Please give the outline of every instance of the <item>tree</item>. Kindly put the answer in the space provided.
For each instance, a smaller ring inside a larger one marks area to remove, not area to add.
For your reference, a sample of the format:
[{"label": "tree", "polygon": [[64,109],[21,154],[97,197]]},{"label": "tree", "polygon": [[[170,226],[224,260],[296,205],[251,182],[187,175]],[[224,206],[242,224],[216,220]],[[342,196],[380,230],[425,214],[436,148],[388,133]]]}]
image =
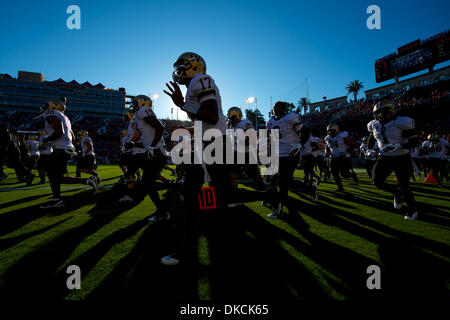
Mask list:
[{"label": "tree", "polygon": [[[304,97],[303,97],[298,101],[297,108],[296,112],[300,114],[302,109],[303,109],[303,113],[306,114],[308,109],[309,107],[310,109],[310,100],[308,98]],[[311,109],[310,110],[311,112]]]},{"label": "tree", "polygon": [[258,128],[265,127],[265,121],[264,117],[259,110],[245,109],[246,119],[250,120],[252,123],[255,129],[256,129],[256,118],[257,120]]},{"label": "tree", "polygon": [[357,100],[357,96],[360,90],[364,89],[363,82],[362,82],[358,80],[353,80],[355,81],[351,81],[346,87],[348,94],[353,93],[355,103]]}]

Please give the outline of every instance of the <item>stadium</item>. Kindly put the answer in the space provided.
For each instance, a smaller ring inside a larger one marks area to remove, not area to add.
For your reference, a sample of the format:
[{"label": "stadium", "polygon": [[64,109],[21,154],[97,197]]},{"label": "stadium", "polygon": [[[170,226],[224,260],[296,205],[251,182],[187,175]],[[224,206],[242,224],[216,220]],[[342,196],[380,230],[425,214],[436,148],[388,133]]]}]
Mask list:
[{"label": "stadium", "polygon": [[[409,42],[392,41],[382,47],[383,57],[361,57],[366,73],[358,81],[349,73],[344,81],[331,81],[337,88],[331,96],[306,81],[306,95],[301,84],[283,95],[259,92],[260,102],[240,91],[240,104],[233,99],[234,80],[217,73],[230,68],[208,50],[171,52],[164,80],[159,81],[161,90],[147,87],[138,72],[119,80],[105,74],[115,68],[107,66],[99,72],[94,61],[89,70],[78,65],[71,70],[49,66],[51,58],[40,68],[38,64],[0,63],[0,80],[0,295],[3,300],[86,301],[142,301],[169,308],[168,315],[200,315],[201,306],[214,305],[216,317],[223,318],[224,305],[240,304],[258,307],[238,310],[236,314],[262,316],[282,311],[285,305],[300,306],[312,303],[389,303],[448,299],[450,286],[450,199],[450,112],[450,31],[439,26],[437,33],[408,33]],[[246,137],[239,150],[235,131],[254,132],[259,154],[271,152],[277,156],[276,174],[266,174],[268,166],[249,160],[252,150]],[[194,125],[203,124],[199,139],[203,162],[177,162],[176,152],[195,160]],[[215,163],[206,162],[204,154],[212,149]],[[251,81],[276,81],[274,77],[256,78]],[[221,154],[230,146],[231,160]],[[159,80],[159,67],[154,66],[154,78]],[[246,163],[235,163],[241,152]],[[131,60],[142,59],[140,53],[133,53]],[[69,64],[67,51],[63,63]],[[324,78],[334,76],[331,70]]]}]

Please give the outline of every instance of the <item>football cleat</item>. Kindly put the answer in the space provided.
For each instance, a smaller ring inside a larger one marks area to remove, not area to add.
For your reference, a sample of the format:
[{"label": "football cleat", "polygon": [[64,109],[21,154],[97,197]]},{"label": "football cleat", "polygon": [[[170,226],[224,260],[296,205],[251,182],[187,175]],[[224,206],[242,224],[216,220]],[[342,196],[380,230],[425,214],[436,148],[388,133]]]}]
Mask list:
[{"label": "football cleat", "polygon": [[148,221],[152,222],[156,222],[165,220],[169,220],[171,217],[170,213],[168,212],[165,213],[161,215],[158,212],[153,215],[153,216],[148,219]]},{"label": "football cleat", "polygon": [[161,259],[161,263],[168,266],[178,265],[180,262],[180,261],[176,254],[172,254],[167,256],[166,256]]},{"label": "football cleat", "polygon": [[53,199],[52,201],[46,204],[41,205],[40,208],[42,209],[59,208],[64,206],[64,201],[60,199]]},{"label": "football cleat", "polygon": [[94,194],[98,193],[99,190],[97,182],[97,178],[94,176],[89,177],[86,181],[86,184],[91,186],[92,187],[94,192],[93,192]]},{"label": "football cleat", "polygon": [[416,210],[413,214],[409,215],[405,215],[404,219],[407,220],[417,220],[418,216],[418,212]]},{"label": "football cleat", "polygon": [[402,208],[402,200],[400,195],[394,195],[394,200],[393,202],[394,208],[398,210]]},{"label": "football cleat", "polygon": [[117,201],[120,203],[122,203],[133,202],[134,200],[133,198],[127,195],[125,195]]},{"label": "football cleat", "polygon": [[317,185],[313,184],[312,186],[312,190],[311,199],[313,202],[317,202],[318,198]]},{"label": "football cleat", "polygon": [[266,217],[273,219],[278,219],[280,217],[282,210],[282,203],[280,203],[282,202],[278,203],[277,207],[273,209],[272,213],[271,213]]},{"label": "football cleat", "polygon": [[0,182],[7,178],[9,176],[5,173],[3,173],[0,177]]},{"label": "football cleat", "polygon": [[34,177],[35,179],[35,174],[30,173],[27,178],[26,181],[27,186],[31,185],[33,181]]}]

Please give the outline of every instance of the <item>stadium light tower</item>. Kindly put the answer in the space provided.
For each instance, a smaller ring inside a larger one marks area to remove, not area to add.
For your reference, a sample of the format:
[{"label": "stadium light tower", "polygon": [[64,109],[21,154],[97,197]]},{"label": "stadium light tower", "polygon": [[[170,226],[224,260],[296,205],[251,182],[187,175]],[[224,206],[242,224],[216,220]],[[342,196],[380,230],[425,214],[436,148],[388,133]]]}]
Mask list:
[{"label": "stadium light tower", "polygon": [[249,105],[249,109],[251,109],[251,103],[255,103],[255,104],[256,112],[255,110],[256,124],[255,122],[256,129],[257,131],[258,126],[258,122],[257,113],[258,109],[257,108],[257,98],[255,97],[249,97],[243,100]]}]

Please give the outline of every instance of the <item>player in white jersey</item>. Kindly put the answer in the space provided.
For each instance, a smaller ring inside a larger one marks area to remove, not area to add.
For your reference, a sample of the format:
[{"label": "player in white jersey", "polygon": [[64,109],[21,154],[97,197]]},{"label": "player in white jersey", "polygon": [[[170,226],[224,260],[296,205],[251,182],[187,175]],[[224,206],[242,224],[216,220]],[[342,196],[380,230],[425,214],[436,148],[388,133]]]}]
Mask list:
[{"label": "player in white jersey", "polygon": [[305,138],[306,140],[302,145],[299,137],[299,142],[301,145],[300,152],[299,150],[301,161],[303,166],[304,174],[304,179],[305,183],[309,184],[313,184],[313,178],[317,179],[316,180],[316,185],[319,185],[321,181],[321,178],[315,174],[314,170],[315,164],[315,158],[313,155],[313,148],[316,148],[316,141],[314,137],[310,134],[309,138]]},{"label": "player in white jersey", "polygon": [[348,149],[353,146],[355,146],[355,142],[349,137],[348,131],[339,131],[338,125],[334,124],[330,124],[327,128],[327,135],[324,140],[326,145],[326,153],[331,156],[330,166],[333,177],[338,187],[337,191],[344,192],[344,190],[341,179],[341,175],[346,176],[352,175],[351,176],[356,184],[358,182],[358,178],[352,168],[351,158]]},{"label": "player in white jersey", "polygon": [[427,140],[422,143],[422,147],[423,151],[426,156],[426,163],[437,182],[439,187],[441,187],[442,174],[443,172],[445,177],[445,166],[446,166],[448,150],[449,146],[448,141],[441,137],[437,134],[429,134]]},{"label": "player in white jersey", "polygon": [[[239,177],[241,173],[241,168],[247,175],[247,176],[254,180],[256,184],[255,188],[258,190],[265,190],[265,185],[262,179],[258,163],[252,164],[250,162],[248,141],[247,137],[245,147],[244,156],[239,157],[238,143],[236,138],[234,143],[235,157],[234,155],[235,164],[233,167],[233,173]],[[235,106],[230,108],[227,113],[227,117],[228,123],[229,128],[235,130],[241,130],[245,133],[248,129],[253,129],[253,123],[247,119],[243,119],[243,114],[240,108]],[[238,158],[245,158],[245,164],[238,164],[237,161]]]},{"label": "player in white jersey", "polygon": [[[310,137],[310,132],[308,128],[302,124],[300,116],[293,112],[287,114],[287,107],[285,102],[277,101],[274,106],[273,111],[274,116],[267,122],[267,129],[272,130],[279,129],[279,159],[278,182],[281,201],[277,208],[267,217],[272,218],[279,218],[282,211],[282,205],[287,204],[288,196],[288,188],[292,183],[295,170],[300,158],[300,151],[303,144],[305,144]],[[295,186],[307,192],[311,193],[311,197],[313,202],[317,201],[317,186],[303,183],[301,180],[295,180]],[[298,142],[300,136],[300,144]]]},{"label": "player in white jersey", "polygon": [[[156,115],[152,109],[152,101],[148,96],[142,95],[138,95],[132,101],[132,107],[135,114],[136,127],[137,129],[134,135],[126,145],[126,149],[130,149],[136,147],[141,147],[144,151],[134,155],[143,171],[142,183],[145,191],[149,196],[155,205],[157,209],[156,213],[148,220],[155,221],[170,219],[170,215],[167,211],[165,204],[160,199],[156,186],[156,180],[160,177],[160,173],[166,162],[167,155],[163,138],[164,127],[162,123],[157,119]],[[134,129],[129,127],[129,135],[134,134],[130,131]],[[136,134],[138,130],[139,134]]]},{"label": "player in white jersey", "polygon": [[72,143],[75,139],[71,126],[71,122],[64,113],[66,108],[65,103],[57,99],[52,99],[46,103],[46,109],[43,114],[45,121],[45,129],[48,133],[47,137],[43,139],[39,148],[44,149],[52,146],[52,151],[47,168],[47,172],[49,179],[53,195],[53,201],[45,205],[40,205],[43,209],[60,207],[64,206],[64,202],[61,198],[60,193],[60,184],[87,184],[93,187],[95,193],[98,191],[96,179],[93,175],[87,179],[76,178],[72,177],[64,177],[70,158],[76,154]]},{"label": "player in white jersey", "polygon": [[321,180],[323,175],[325,183],[330,181],[330,173],[325,151],[325,144],[323,139],[317,136],[316,136],[312,138],[315,140],[312,144],[312,154],[314,158],[315,163],[319,169],[320,173],[319,174],[319,180]]},{"label": "player in white jersey", "polygon": [[[48,165],[49,161],[49,158],[53,150],[51,146],[47,145],[48,146],[43,146],[43,148],[39,150],[40,155],[38,160],[37,163],[37,167],[39,174],[40,180],[40,184],[46,183],[45,182],[45,173],[47,170]],[[45,129],[41,129],[39,132],[39,146],[44,145],[43,140],[48,137],[48,133]]]},{"label": "player in white jersey", "polygon": [[[408,117],[396,116],[393,101],[381,101],[374,105],[373,111],[375,119],[369,122],[367,126],[370,136],[367,148],[371,149],[376,141],[379,149],[379,155],[373,169],[373,181],[375,186],[394,195],[394,206],[397,210],[401,208],[403,199],[405,200],[409,208],[408,212],[404,219],[413,220],[417,219],[417,209],[413,194],[410,188],[409,184],[412,167],[409,149],[418,145],[419,141],[415,131],[415,121]],[[396,173],[398,185],[396,186],[386,183],[386,180],[393,170]]]},{"label": "player in white jersey", "polygon": [[96,165],[96,161],[94,149],[94,145],[92,139],[90,138],[87,130],[82,130],[78,132],[77,137],[78,138],[77,142],[79,145],[81,150],[78,154],[77,161],[77,166],[76,173],[77,177],[80,177],[82,172],[87,173],[96,177],[98,184],[102,183],[101,182],[95,169]]},{"label": "player in white jersey", "polygon": [[372,180],[372,177],[373,167],[375,163],[378,156],[378,147],[376,142],[374,145],[370,150],[368,147],[369,137],[363,137],[362,140],[360,148],[360,152],[367,172],[370,179]]},{"label": "player in white jersey", "polygon": [[[187,52],[180,55],[173,66],[174,70],[170,84],[165,83],[169,91],[163,91],[170,96],[174,104],[187,114],[191,120],[201,122],[203,133],[208,129],[216,129],[221,132],[225,151],[227,122],[222,109],[222,102],[219,90],[213,78],[206,73],[206,63],[200,55],[192,52]],[[204,170],[200,164],[187,164],[185,168],[185,177],[183,187],[184,191],[185,219],[175,219],[175,221],[185,221],[176,225],[176,234],[184,236],[177,237],[177,254],[166,256],[160,261],[164,264],[175,264],[184,258],[192,258],[192,253],[197,242],[197,234],[195,229],[197,213],[200,209],[198,199],[204,180]],[[229,196],[234,190],[230,166],[225,165],[225,152],[221,163],[206,164],[206,168],[211,180],[209,184],[213,188],[217,207],[221,210],[226,207]],[[178,85],[184,85],[187,89],[184,97]],[[204,148],[211,143],[207,141],[202,143]]]},{"label": "player in white jersey", "polygon": [[35,176],[32,172],[39,158],[39,151],[38,147],[39,147],[38,137],[36,135],[32,135],[28,137],[27,143],[29,147],[29,156],[26,164],[27,174],[27,179],[26,181],[27,185],[31,185],[33,180]]}]

